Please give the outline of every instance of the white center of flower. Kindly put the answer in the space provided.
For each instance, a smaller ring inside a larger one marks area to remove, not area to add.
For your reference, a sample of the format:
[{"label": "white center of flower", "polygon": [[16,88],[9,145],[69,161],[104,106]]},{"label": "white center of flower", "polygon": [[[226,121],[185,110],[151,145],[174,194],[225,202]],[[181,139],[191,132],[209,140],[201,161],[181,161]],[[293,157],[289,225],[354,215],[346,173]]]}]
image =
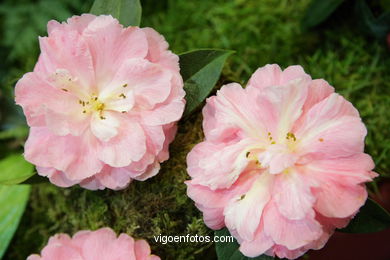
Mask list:
[{"label": "white center of flower", "polygon": [[288,168],[293,166],[299,158],[297,154],[294,152],[297,140],[294,134],[289,132],[284,140],[274,140],[270,132],[268,136],[267,144],[260,149],[256,149],[246,153],[249,160],[255,161],[257,165],[261,168],[267,168],[270,174],[278,174],[284,172],[288,172]]},{"label": "white center of flower", "polygon": [[86,86],[85,83],[70,74],[68,70],[62,69],[57,69],[55,73],[48,79],[53,86],[73,96],[68,99],[74,101],[74,107],[70,103],[70,108],[67,115],[71,118],[74,118],[79,121],[82,119],[88,120],[92,133],[102,141],[107,141],[118,134],[118,128],[120,124],[120,117],[119,113],[126,113],[132,109],[134,105],[134,97],[133,88],[126,82],[118,80],[110,82],[103,88]]}]

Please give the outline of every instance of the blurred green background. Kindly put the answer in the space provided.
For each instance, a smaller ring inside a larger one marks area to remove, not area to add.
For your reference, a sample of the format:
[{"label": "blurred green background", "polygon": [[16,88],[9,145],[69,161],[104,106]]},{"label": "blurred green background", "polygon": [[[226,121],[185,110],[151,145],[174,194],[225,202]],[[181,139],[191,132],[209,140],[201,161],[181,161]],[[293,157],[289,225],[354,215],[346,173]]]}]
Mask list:
[{"label": "blurred green background", "polygon": [[[299,63],[314,78],[324,78],[340,93],[357,107],[368,129],[366,152],[372,155],[376,164],[376,171],[382,176],[369,186],[372,195],[378,191],[378,187],[390,177],[390,72],[390,52],[384,39],[377,39],[365,33],[356,26],[359,17],[337,14],[324,24],[310,31],[301,30],[301,22],[310,0],[213,0],[143,0],[143,10],[142,27],[151,26],[164,35],[175,54],[198,48],[218,48],[236,50],[235,54],[229,58],[217,87],[228,82],[235,81],[244,84],[257,68],[268,63],[277,63],[283,67]],[[164,245],[153,242],[153,235],[213,234],[204,225],[200,213],[186,196],[184,180],[188,179],[185,169],[185,156],[194,145],[202,139],[200,111],[180,123],[179,132],[171,148],[171,160],[164,164],[160,174],[147,182],[132,183],[125,191],[87,191],[77,187],[62,189],[48,183],[34,184],[29,202],[21,223],[4,259],[25,259],[30,253],[38,253],[51,235],[60,232],[73,233],[81,229],[94,229],[108,225],[118,232],[126,232],[134,237],[148,239],[153,251],[164,259],[215,259],[213,244],[172,244]],[[13,102],[13,88],[17,80],[25,73],[32,70],[39,53],[37,37],[46,35],[46,24],[51,19],[63,21],[70,16],[88,12],[93,0],[3,0],[0,5],[0,159],[12,152],[22,152],[27,130],[21,111]]]}]

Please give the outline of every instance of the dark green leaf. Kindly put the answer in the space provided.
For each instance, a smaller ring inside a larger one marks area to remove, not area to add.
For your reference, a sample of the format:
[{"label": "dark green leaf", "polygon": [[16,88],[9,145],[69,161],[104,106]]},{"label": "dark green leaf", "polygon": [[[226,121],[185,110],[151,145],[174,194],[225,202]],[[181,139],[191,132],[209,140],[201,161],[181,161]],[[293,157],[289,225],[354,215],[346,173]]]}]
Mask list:
[{"label": "dark green leaf", "polygon": [[0,215],[0,260],[5,252],[18,226],[28,200],[30,188],[28,185],[14,185],[10,186],[0,185],[0,208],[1,206]]},{"label": "dark green leaf", "polygon": [[233,53],[233,51],[208,49],[196,50],[179,55],[180,59],[180,66],[181,72],[184,82],[184,88],[186,92],[186,107],[184,115],[188,115],[196,108],[200,105],[209,94],[215,85],[220,76],[224,64],[227,57]]},{"label": "dark green leaf", "polygon": [[345,0],[312,0],[306,11],[305,15],[302,21],[302,26],[306,29],[314,27],[318,25],[328,18]]},{"label": "dark green leaf", "polygon": [[[256,260],[271,260],[275,258],[266,255],[262,255],[254,258],[250,258],[245,256],[238,250],[239,246],[239,245],[235,239],[234,238],[234,242],[217,242],[215,243],[217,255],[219,260],[251,260],[249,259]],[[230,234],[228,230],[224,227],[223,229],[215,231],[215,236],[227,238]],[[218,239],[221,240],[221,238]]]},{"label": "dark green leaf", "polygon": [[378,204],[374,200],[368,199],[365,204],[360,210],[358,214],[353,218],[347,227],[340,230],[340,232],[353,233],[364,233],[377,232],[385,229],[390,228],[390,214]]},{"label": "dark green leaf", "polygon": [[142,9],[140,2],[140,0],[95,0],[93,5],[90,11],[92,14],[99,15],[104,14],[111,15],[119,20],[122,25],[127,26],[139,26],[141,21]]},{"label": "dark green leaf", "polygon": [[384,39],[390,31],[390,12],[388,11],[384,13],[380,16],[377,19],[373,14],[366,2],[362,0],[358,0],[356,3],[356,13],[358,18],[359,16],[359,21],[361,26],[363,30],[372,35],[380,39]]},{"label": "dark green leaf", "polygon": [[23,125],[8,129],[0,132],[0,140],[2,140],[12,138],[25,138],[28,134],[28,127]]},{"label": "dark green leaf", "polygon": [[34,184],[49,183],[49,178],[42,176],[39,175],[39,174],[35,174],[29,178],[21,183],[19,184]]},{"label": "dark green leaf", "polygon": [[11,185],[20,183],[24,181],[30,177],[35,174],[33,165],[29,163],[24,159],[22,155],[15,154],[9,156],[5,158],[0,161],[0,184]]}]

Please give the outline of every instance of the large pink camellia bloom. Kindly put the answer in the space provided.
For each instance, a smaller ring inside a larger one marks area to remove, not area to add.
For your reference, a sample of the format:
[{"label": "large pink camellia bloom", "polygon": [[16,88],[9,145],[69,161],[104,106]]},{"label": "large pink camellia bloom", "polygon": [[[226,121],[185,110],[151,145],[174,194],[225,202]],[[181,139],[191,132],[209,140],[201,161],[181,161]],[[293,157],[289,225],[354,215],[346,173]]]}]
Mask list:
[{"label": "large pink camellia bloom", "polygon": [[50,238],[48,243],[41,252],[41,256],[35,254],[28,257],[27,260],[160,260],[159,257],[151,254],[151,250],[149,244],[144,240],[138,240],[136,241],[131,237],[123,233],[117,237],[114,231],[109,228],[102,228],[95,231],[78,231],[72,238],[66,234],[58,234]]},{"label": "large pink camellia bloom", "polygon": [[370,156],[364,153],[364,141],[366,129],[353,105],[335,92],[333,88],[324,80],[312,80],[300,66],[292,66],[282,71],[278,65],[267,65],[254,73],[245,89],[238,84],[234,83],[223,86],[216,96],[209,98],[203,111],[205,140],[194,147],[187,157],[188,171],[192,179],[186,182],[188,187],[188,195],[196,202],[196,206],[203,212],[205,222],[211,229],[219,229],[226,226],[240,244],[240,250],[244,255],[252,257],[264,254],[292,259],[297,258],[310,249],[321,249],[335,229],[344,227],[366,201],[367,194],[364,182],[370,181],[377,175],[372,171],[374,164]]},{"label": "large pink camellia bloom", "polygon": [[168,145],[173,139],[176,132],[175,122],[180,119],[185,105],[182,79],[179,72],[178,56],[168,50],[168,45],[162,36],[151,28],[123,27],[111,16],[84,15],[71,17],[66,23],[48,22],[48,37],[40,37],[41,54],[33,72],[25,74],[16,85],[16,102],[23,107],[30,129],[30,133],[25,146],[25,158],[37,166],[38,174],[49,177],[51,182],[59,186],[65,187],[77,184],[89,189],[123,189],[132,179],[144,180],[158,173],[161,162],[168,159]]}]

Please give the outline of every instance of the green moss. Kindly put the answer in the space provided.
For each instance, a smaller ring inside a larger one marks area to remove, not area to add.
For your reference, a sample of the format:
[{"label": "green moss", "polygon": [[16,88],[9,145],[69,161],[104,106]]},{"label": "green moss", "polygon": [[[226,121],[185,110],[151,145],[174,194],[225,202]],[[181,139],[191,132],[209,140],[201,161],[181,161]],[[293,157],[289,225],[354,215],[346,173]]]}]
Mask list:
[{"label": "green moss", "polygon": [[[343,25],[338,24],[315,32],[300,32],[299,23],[308,1],[246,0],[225,1],[221,0],[175,1],[162,1],[157,5],[151,0],[145,0],[143,26],[153,26],[166,37],[174,51],[178,53],[196,48],[209,47],[232,49],[238,52],[227,61],[220,84],[233,81],[245,83],[253,72],[259,67],[269,63],[277,63],[284,67],[294,64],[300,64],[315,78],[324,78],[358,108],[368,129],[367,144],[367,152],[372,155],[377,164],[377,171],[383,175],[390,171],[390,162],[386,160],[390,152],[390,81],[390,63],[389,54],[384,45],[366,38],[347,23]],[[201,116],[199,112],[180,123],[177,137],[171,147],[171,159],[163,165],[161,172],[155,177],[145,182],[134,182],[125,191],[89,191],[79,188],[61,189],[49,184],[34,185],[28,208],[23,218],[22,223],[8,251],[7,259],[25,259],[28,254],[39,251],[46,242],[49,236],[59,232],[74,233],[81,229],[94,229],[108,225],[118,232],[125,232],[135,237],[147,239],[151,244],[153,251],[164,259],[188,259],[213,258],[213,244],[170,244],[164,245],[154,242],[153,235],[213,234],[204,226],[200,213],[186,194],[186,188],[183,181],[187,179],[185,160],[186,155],[194,145],[202,139],[201,124]]]}]

